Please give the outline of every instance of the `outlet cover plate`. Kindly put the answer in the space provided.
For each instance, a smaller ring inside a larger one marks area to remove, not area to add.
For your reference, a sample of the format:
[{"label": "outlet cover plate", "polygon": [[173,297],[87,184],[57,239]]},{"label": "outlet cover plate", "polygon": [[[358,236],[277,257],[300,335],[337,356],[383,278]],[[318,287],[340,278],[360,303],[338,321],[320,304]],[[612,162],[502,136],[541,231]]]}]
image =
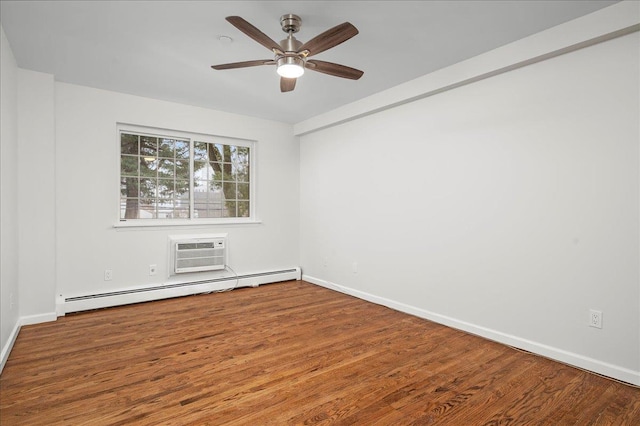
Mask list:
[{"label": "outlet cover plate", "polygon": [[589,312],[589,326],[597,328],[602,329],[602,312],[597,310],[591,309]]}]

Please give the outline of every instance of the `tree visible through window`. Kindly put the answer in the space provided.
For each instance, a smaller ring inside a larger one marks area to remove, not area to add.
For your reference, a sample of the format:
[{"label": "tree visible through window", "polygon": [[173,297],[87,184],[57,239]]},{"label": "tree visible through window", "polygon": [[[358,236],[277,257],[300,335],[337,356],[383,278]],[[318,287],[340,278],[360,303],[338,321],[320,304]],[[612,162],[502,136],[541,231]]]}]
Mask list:
[{"label": "tree visible through window", "polygon": [[120,219],[177,219],[250,217],[250,146],[219,143],[215,142],[176,138],[122,131],[120,135]]},{"label": "tree visible through window", "polygon": [[249,148],[247,147],[200,142],[194,142],[194,208],[198,217],[249,217]]}]

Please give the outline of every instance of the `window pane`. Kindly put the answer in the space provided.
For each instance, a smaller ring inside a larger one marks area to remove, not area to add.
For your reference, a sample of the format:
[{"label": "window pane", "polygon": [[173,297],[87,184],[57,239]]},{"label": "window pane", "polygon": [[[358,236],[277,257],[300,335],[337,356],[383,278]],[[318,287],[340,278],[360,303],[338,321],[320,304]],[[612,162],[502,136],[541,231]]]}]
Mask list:
[{"label": "window pane", "polygon": [[156,190],[156,179],[141,178],[140,181],[140,198],[143,198],[147,200],[151,200],[155,199],[157,195]]},{"label": "window pane", "polygon": [[159,179],[157,186],[157,197],[165,199],[173,199],[174,187],[174,181],[166,179]]},{"label": "window pane", "polygon": [[222,194],[219,192],[208,190],[203,192],[194,194],[194,208],[197,212],[198,217],[203,218],[216,218],[223,217],[224,204]]},{"label": "window pane", "polygon": [[139,213],[138,219],[153,219],[157,218],[156,207],[155,202],[147,200],[140,200]]},{"label": "window pane", "polygon": [[236,155],[238,160],[241,161],[246,162],[249,156],[250,149],[247,147],[238,146],[237,148],[236,146]]},{"label": "window pane", "polygon": [[203,142],[194,142],[194,160],[208,160],[207,149],[207,144]]},{"label": "window pane", "polygon": [[239,181],[250,182],[250,165],[248,162],[244,167],[244,168],[241,174],[237,176]]},{"label": "window pane", "polygon": [[234,176],[237,181],[245,182],[249,182],[250,178],[249,167],[249,147],[237,147],[236,154],[233,159],[233,168],[232,172]]},{"label": "window pane", "polygon": [[183,198],[183,196],[186,196],[186,200],[187,200],[186,204],[188,207],[189,201],[188,203],[189,185],[189,181],[187,180],[176,180],[175,183],[175,191],[174,198]]},{"label": "window pane", "polygon": [[207,180],[208,178],[208,164],[207,162],[199,161],[194,161],[194,178],[200,180]]},{"label": "window pane", "polygon": [[223,189],[224,195],[226,200],[235,200],[237,197],[237,187],[236,183],[232,182],[223,182]]},{"label": "window pane", "polygon": [[222,169],[222,165],[219,163],[210,163],[213,171],[213,173],[210,177],[211,180],[216,180],[221,181],[223,176]]},{"label": "window pane", "polygon": [[181,179],[188,179],[190,178],[189,161],[181,160],[176,160],[175,163],[175,176]]},{"label": "window pane", "polygon": [[237,204],[238,213],[238,217],[249,217],[250,215],[250,206],[249,201],[239,201]]},{"label": "window pane", "polygon": [[228,161],[237,164],[248,164],[249,156],[249,147],[235,146],[231,150],[231,157]]},{"label": "window pane", "polygon": [[180,182],[176,182],[176,186],[180,188],[180,191],[174,195],[174,205],[178,208],[189,210],[189,201],[190,203],[189,194],[189,188],[187,183],[186,189],[182,188]]},{"label": "window pane", "polygon": [[140,136],[140,155],[143,156],[153,156],[153,157],[157,156],[158,150],[158,138],[154,137],[144,136]]},{"label": "window pane", "polygon": [[208,195],[208,202],[211,204],[216,204],[218,208],[222,209],[223,207],[224,209],[224,200],[225,202],[223,195],[221,191],[210,191]]},{"label": "window pane", "polygon": [[237,181],[248,182],[249,180],[248,165],[241,163],[234,163],[232,167],[232,174]]},{"label": "window pane", "polygon": [[137,198],[133,198],[121,197],[120,204],[120,208],[121,212],[120,217],[122,219],[137,219],[139,210],[139,201]]},{"label": "window pane", "polygon": [[184,159],[189,159],[189,143],[186,141],[179,141],[179,140],[175,142],[175,158]]},{"label": "window pane", "polygon": [[166,219],[170,219],[174,218],[173,199],[158,199],[158,202],[156,203],[157,209],[157,218]]},{"label": "window pane", "polygon": [[237,199],[242,200],[247,200],[250,198],[249,193],[250,188],[248,183],[238,183],[237,186]]},{"label": "window pane", "polygon": [[138,197],[139,193],[138,191],[139,187],[138,178],[136,177],[122,177],[121,180],[121,195],[128,197]]},{"label": "window pane", "polygon": [[138,155],[138,135],[122,133],[121,136],[121,154],[127,154]]},{"label": "window pane", "polygon": [[226,205],[225,217],[238,217],[236,212],[237,204],[235,201],[228,201],[227,200]]},{"label": "window pane", "polygon": [[121,158],[121,176],[138,176],[138,158],[140,158],[136,156],[132,156],[123,155]]},{"label": "window pane", "polygon": [[155,177],[157,168],[158,160],[142,157],[140,157],[140,175],[148,177]]},{"label": "window pane", "polygon": [[223,180],[228,181],[234,181],[236,180],[233,174],[232,164],[228,163],[222,163]]},{"label": "window pane", "polygon": [[159,159],[158,162],[158,177],[164,178],[175,177],[175,163],[173,159]]},{"label": "window pane", "polygon": [[197,192],[203,192],[207,191],[208,183],[206,180],[198,180],[194,182],[194,191]]},{"label": "window pane", "polygon": [[214,177],[214,169],[212,166],[213,164],[217,164],[215,163],[206,163],[207,174],[207,178],[208,180],[212,180]]},{"label": "window pane", "polygon": [[224,145],[218,144],[208,144],[209,146],[209,155],[208,159],[211,161],[215,161],[220,162],[224,161]]},{"label": "window pane", "polygon": [[157,156],[167,158],[175,158],[175,140],[162,138],[159,142],[159,152]]}]

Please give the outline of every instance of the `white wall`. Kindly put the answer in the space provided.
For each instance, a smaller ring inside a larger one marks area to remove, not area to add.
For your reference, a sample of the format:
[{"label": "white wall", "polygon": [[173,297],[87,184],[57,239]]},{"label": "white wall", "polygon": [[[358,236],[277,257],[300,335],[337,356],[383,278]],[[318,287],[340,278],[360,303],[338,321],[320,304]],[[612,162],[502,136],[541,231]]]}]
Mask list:
[{"label": "white wall", "polygon": [[[329,121],[340,121],[345,112],[355,116],[381,111],[322,131],[311,129],[331,125],[322,117],[296,125],[304,135],[299,146],[289,125],[188,106],[54,82],[52,76],[18,69],[3,32],[1,66],[2,171],[1,338],[3,363],[21,322],[50,319],[55,298],[166,283],[167,235],[198,233],[229,233],[230,265],[241,274],[302,265],[307,279],[640,385],[639,173],[638,34],[630,35],[394,108],[386,108],[427,92],[411,93],[412,83],[329,114]],[[118,213],[118,158],[117,122],[257,140],[259,224],[181,228],[114,229]],[[551,39],[569,45],[609,32],[610,22],[626,17],[637,23],[637,4],[624,1],[623,10],[616,6],[582,20],[577,32],[563,27],[531,38],[525,50],[520,43],[507,48],[510,56],[521,55],[515,62],[544,53],[543,45]],[[428,75],[419,84],[468,78],[469,65]],[[600,330],[585,326],[589,307],[604,311],[604,328]],[[36,236],[43,237],[43,265],[29,268],[28,254],[37,249]],[[497,63],[488,55],[468,61],[475,64]],[[20,299],[20,312],[9,304],[11,294]],[[114,281],[103,281],[105,268],[114,270]],[[158,276],[148,276],[148,264],[158,264]]]},{"label": "white wall", "polygon": [[[635,383],[640,384],[639,173],[639,35],[635,33],[440,94],[301,136],[301,266],[307,279],[410,312]],[[589,308],[603,310],[604,328],[587,327]]]},{"label": "white wall", "polygon": [[[195,107],[61,83],[55,83],[56,139],[56,266],[57,296],[83,295],[167,282],[167,235],[214,233],[228,233],[229,264],[237,273],[248,273],[297,267],[299,263],[298,234],[298,213],[299,199],[298,176],[299,148],[290,125]],[[113,228],[118,221],[119,173],[118,166],[119,144],[115,123],[124,123],[255,140],[257,155],[257,202],[260,224],[243,225],[130,229]],[[113,270],[113,281],[104,281],[103,274],[106,268]],[[158,264],[157,276],[149,276],[149,264]],[[205,274],[192,278],[198,280],[219,274]]]},{"label": "white wall", "polygon": [[18,127],[17,118],[18,100],[17,96],[18,84],[18,71],[15,59],[3,29],[0,26],[0,179],[0,233],[1,237],[0,258],[0,348],[1,352],[0,363],[0,372],[3,367],[18,330],[19,315],[18,258],[18,229],[17,225],[18,217]]},{"label": "white wall", "polygon": [[23,324],[55,320],[55,236],[55,170],[56,166],[55,157],[54,79],[52,75],[27,70],[18,69],[18,106],[19,160],[18,181],[19,239],[20,313]]}]

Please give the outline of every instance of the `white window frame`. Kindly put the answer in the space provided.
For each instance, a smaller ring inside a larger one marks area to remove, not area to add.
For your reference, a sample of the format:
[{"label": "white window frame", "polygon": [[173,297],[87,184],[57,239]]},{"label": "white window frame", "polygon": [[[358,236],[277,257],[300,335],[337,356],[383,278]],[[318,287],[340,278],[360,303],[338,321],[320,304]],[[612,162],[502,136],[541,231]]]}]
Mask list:
[{"label": "white window frame", "polygon": [[[256,188],[257,141],[245,139],[199,133],[121,123],[118,123],[116,132],[117,166],[117,188],[116,219],[115,228],[179,227],[188,226],[246,224],[262,223],[257,217]],[[171,219],[121,219],[120,191],[121,173],[121,136],[123,132],[149,136],[173,138],[190,141],[190,172],[189,195],[190,201],[189,212],[193,216],[194,208],[194,199],[193,195],[194,184],[193,165],[194,161],[193,142],[202,142],[249,147],[250,151],[249,168],[250,183],[249,190],[250,195],[249,206],[249,217],[207,218]]]}]

